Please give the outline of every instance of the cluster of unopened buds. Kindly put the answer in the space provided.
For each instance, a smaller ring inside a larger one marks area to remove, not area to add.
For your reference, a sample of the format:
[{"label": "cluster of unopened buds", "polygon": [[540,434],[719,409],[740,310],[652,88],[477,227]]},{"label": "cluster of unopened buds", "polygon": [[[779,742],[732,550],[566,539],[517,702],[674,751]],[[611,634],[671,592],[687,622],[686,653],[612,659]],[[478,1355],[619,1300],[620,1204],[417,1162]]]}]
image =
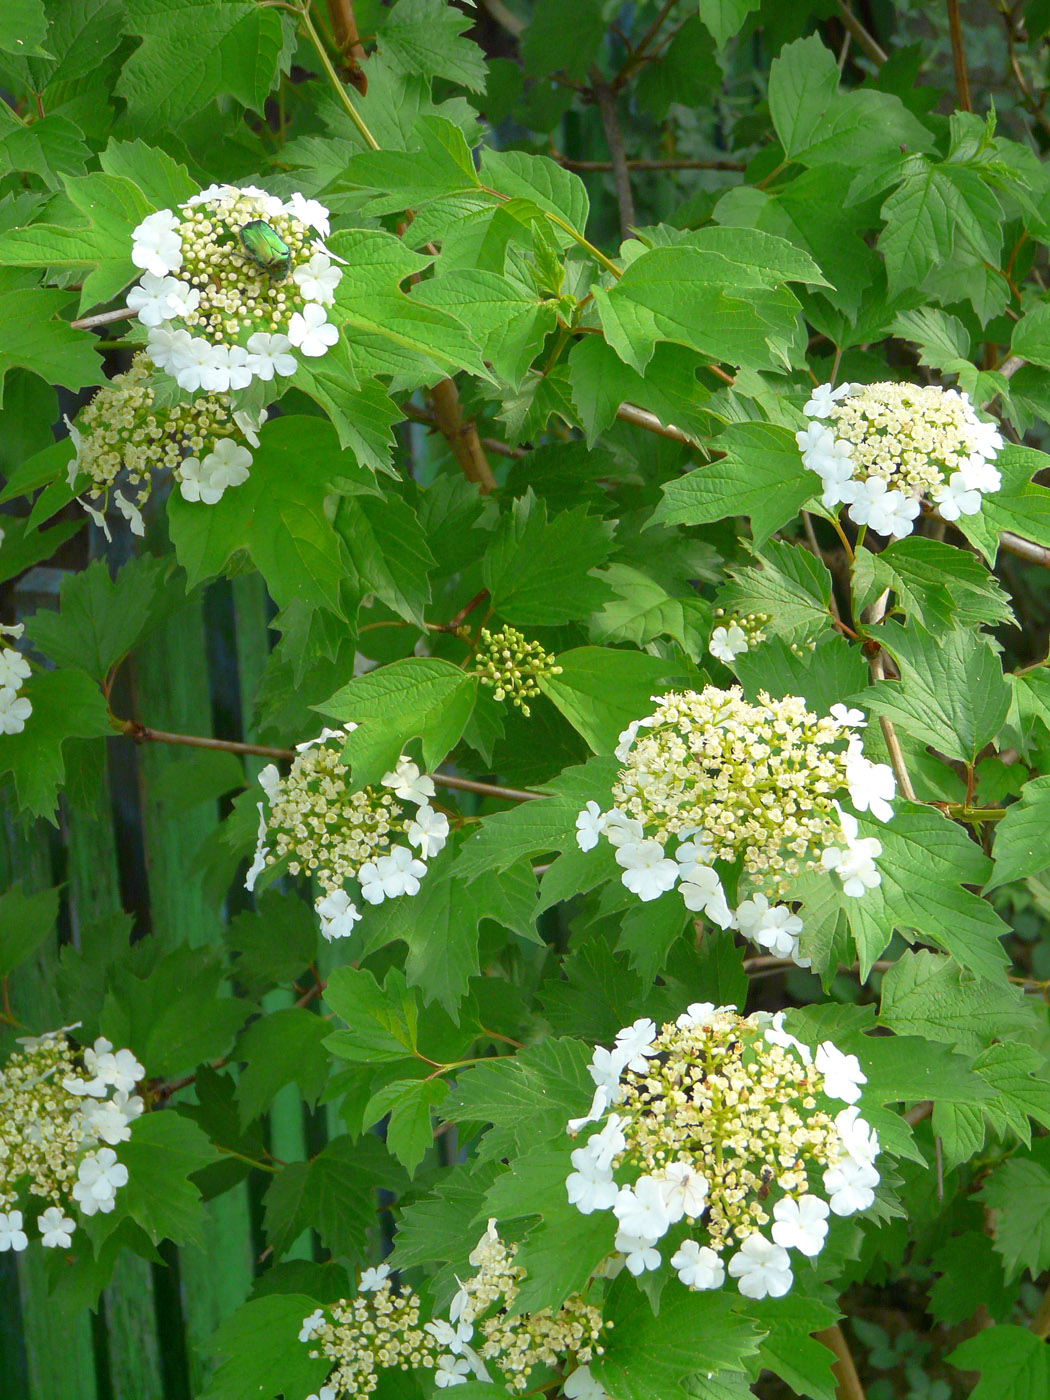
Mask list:
[{"label": "cluster of unopened buds", "polygon": [[998,491],[1002,478],[993,463],[1004,443],[994,424],[980,420],[964,391],[892,382],[868,384],[821,385],[815,390],[803,410],[810,424],[795,435],[806,467],[821,477],[823,505],[833,510],[846,503],[850,520],[881,535],[900,539],[911,533],[924,498],[936,505],[942,518],[951,521],[979,512],[983,494]]},{"label": "cluster of unopened buds", "polygon": [[85,491],[79,502],[109,539],[105,510],[111,505],[128,521],[133,534],[145,533],[141,509],[152,491],[155,473],[171,472],[185,500],[216,504],[227,490],[247,481],[265,411],[236,410],[228,394],[199,392],[190,399],[158,393],[148,358],[139,351],[128,370],[103,387],[72,423],[66,420],[75,455],[68,466],[68,486]]},{"label": "cluster of unopened buds", "polygon": [[541,693],[538,682],[541,677],[560,674],[562,669],[537,641],[528,642],[520,631],[509,625],[494,633],[483,628],[479,635],[474,671],[483,686],[492,688],[493,698],[498,701],[510,700],[527,718],[531,712],[527,700]]},{"label": "cluster of unopened buds", "polygon": [[[32,713],[32,704],[28,696],[20,692],[31,673],[30,665],[20,651],[4,644],[4,638],[18,639],[24,634],[23,624],[11,625],[0,624],[0,734],[18,734],[24,730],[25,723]],[[4,534],[0,530],[0,541]]]},{"label": "cluster of unopened buds", "polygon": [[708,647],[709,653],[729,667],[737,656],[754,648],[766,639],[765,625],[771,620],[767,614],[751,613],[727,616],[724,609],[717,608],[714,616],[719,620],[712,632]]},{"label": "cluster of unopened buds", "polygon": [[143,1101],[133,1090],[146,1072],[129,1049],[115,1050],[110,1041],[98,1037],[93,1046],[77,1052],[67,1038],[66,1029],[23,1040],[0,1071],[0,1252],[27,1249],[29,1208],[37,1199],[46,1202],[44,1210],[33,1211],[44,1248],[68,1248],[77,1223],[67,1211],[77,1210],[83,1218],[113,1211],[117,1191],[128,1182],[128,1172],[113,1149],[131,1136],[130,1124],[143,1112]]},{"label": "cluster of unopened buds", "polygon": [[255,382],[293,375],[297,366],[296,354],[309,358],[323,356],[338,339],[338,330],[327,318],[342,274],[321,240],[329,231],[328,210],[296,192],[287,202],[256,187],[215,184],[178,206],[151,214],[133,230],[132,262],[144,272],[127,301],[148,331],[147,352],[154,365],[190,393],[237,393]]},{"label": "cluster of unopened buds", "polygon": [[[802,870],[834,872],[846,896],[859,897],[882,881],[875,861],[883,849],[876,837],[860,837],[857,816],[842,807],[842,800],[884,822],[891,818],[895,784],[891,767],[866,759],[858,730],[867,724],[861,711],[837,704],[821,719],[798,696],[774,700],[762,692],[756,705],[746,702],[738,686],[725,690],[710,685],[701,692],[671,693],[654,699],[656,711],[623,730],[615,754],[622,764],[607,812],[591,800],[576,820],[579,849],[592,850],[603,836],[614,848],[624,887],[648,902],[677,887],[688,910],[705,914],[722,928],[737,928],[760,947],[808,967],[809,960],[798,955],[802,921],[788,905],[793,882]],[[729,906],[718,866],[737,870],[737,909]]]},{"label": "cluster of unopened buds", "polygon": [[793,1285],[791,1250],[811,1259],[824,1249],[830,1215],[848,1216],[871,1207],[878,1182],[878,1139],[856,1107],[866,1078],[856,1057],[825,1041],[813,1052],[783,1029],[783,1013],[740,1016],[734,1007],[698,1003],[661,1028],[644,1018],[618,1032],[612,1049],[596,1048],[589,1069],[596,1086],[589,1114],[567,1124],[573,1138],[590,1128],[588,1140],[573,1151],[566,1184],[569,1201],[585,1214],[610,1210],[618,1221],[614,1249],[635,1277],[668,1263],[685,1286],[695,1291],[722,1288],[728,1274],[744,1297],[782,1297]]},{"label": "cluster of unopened buds", "polygon": [[324,729],[318,738],[299,744],[288,774],[283,777],[272,763],[258,775],[266,800],[258,803],[259,827],[255,857],[245,882],[250,891],[263,870],[279,863],[292,875],[305,874],[315,879],[323,892],[314,900],[322,934],[328,940],[348,937],[362,915],[345,887],[350,882],[369,905],[418,893],[429,859],[442,851],[449,833],[448,817],[429,803],[435,792],[434,781],[404,754],[376,786],[355,787],[343,750],[348,736],[358,727],[352,723],[341,729]]}]

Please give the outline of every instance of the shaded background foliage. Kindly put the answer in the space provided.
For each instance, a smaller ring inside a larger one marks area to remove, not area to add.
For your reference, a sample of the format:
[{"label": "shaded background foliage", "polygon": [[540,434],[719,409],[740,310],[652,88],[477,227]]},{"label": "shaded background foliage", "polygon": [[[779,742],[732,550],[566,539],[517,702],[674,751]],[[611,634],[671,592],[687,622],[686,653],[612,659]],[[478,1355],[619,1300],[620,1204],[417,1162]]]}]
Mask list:
[{"label": "shaded background foliage", "polygon": [[[726,0],[718,4],[600,4],[595,0],[490,1],[462,15],[489,68],[465,56],[458,85],[439,74],[433,98],[454,103],[465,85],[496,146],[548,154],[583,178],[592,204],[587,236],[609,249],[634,225],[702,226],[725,191],[773,180],[777,166],[766,99],[769,65],[786,44],[813,34],[837,57],[843,88],[892,93],[916,116],[953,111],[961,99],[947,5]],[[224,753],[186,752],[114,737],[101,746],[75,737],[64,745],[68,779],[55,825],[20,821],[6,793],[1,883],[58,890],[57,931],[11,985],[14,1008],[38,1029],[103,982],[106,960],[132,945],[126,974],[155,980],[156,1006],[183,975],[180,948],[215,948],[214,963],[195,962],[193,976],[211,993],[233,982],[271,1013],[294,1007],[297,992],[272,986],[298,976],[313,957],[309,910],[276,910],[287,966],[276,969],[237,881],[238,843],[208,840],[235,810],[232,799],[260,764]],[[265,1171],[213,1163],[197,1178],[209,1200],[195,1239],[155,1249],[131,1221],[122,1240],[138,1248],[101,1258],[97,1269],[46,1270],[38,1255],[0,1257],[0,1372],[5,1400],[96,1399],[232,1394],[216,1380],[208,1339],[247,1297],[303,1290],[347,1291],[346,1270],[329,1256],[360,1222],[336,1220],[328,1237],[276,1208]],[[339,113],[323,95],[315,55],[271,26],[223,42],[272,48],[288,68],[275,93],[258,102],[247,72],[189,112],[180,104],[179,73],[209,41],[164,26],[170,7],[147,0],[84,0],[46,6],[58,70],[11,68],[4,80],[11,101],[37,121],[0,125],[4,230],[23,222],[39,200],[63,205],[62,176],[83,172],[110,138],[147,139],[205,184],[256,169],[261,146],[282,175],[324,189],[334,210],[358,208],[359,192],[339,189]],[[971,1229],[961,1245],[932,1210],[930,1224],[886,1223],[869,1251],[867,1279],[847,1295],[853,1339],[870,1399],[944,1400],[967,1389],[943,1358],[970,1331],[974,1291],[997,1322],[1039,1305],[1033,1285],[1007,1281],[972,1196],[959,1207]],[[191,592],[167,579],[131,659],[119,669],[111,698],[116,713],[146,717],[153,728],[251,742],[310,722],[305,705],[272,708],[268,728],[254,707],[274,641],[274,606],[258,574],[247,572]],[[1046,89],[1050,8],[1040,0],[1010,6],[972,1],[960,7],[971,105],[982,114],[993,101],[1002,132],[1044,154],[1050,144]],[[499,405],[465,384],[461,407],[418,395],[394,430],[397,469],[423,486],[463,460],[457,413],[472,419],[499,481],[517,495],[530,480],[553,507],[574,505],[528,430],[530,403]],[[321,1154],[343,1126],[319,1098],[315,1058],[298,1080],[288,1064],[260,1087],[244,1133],[244,1152],[296,1163]],[[0,601],[7,621],[56,607],[62,580],[96,558],[125,563],[126,540],[105,549],[72,508],[62,511],[48,549],[4,581]],[[13,358],[0,411],[0,466],[6,474],[52,442],[61,416],[88,396],[52,389]],[[1020,625],[999,632],[1010,665],[1043,660],[1050,608],[1047,571],[1003,553],[997,565]],[[553,709],[538,707],[527,744],[516,720],[493,771],[512,786],[539,782],[580,753],[577,739]],[[1036,874],[996,898],[1012,929],[1009,953],[1020,974],[1050,978],[1050,880]],[[736,521],[703,525],[668,566],[667,583],[691,579],[707,604],[724,567],[746,559]],[[620,421],[605,448],[619,465],[635,455],[661,480],[680,471],[681,443]],[[752,1007],[818,999],[817,981],[800,970],[752,966]],[[360,51],[343,35],[347,81],[365,88],[373,35],[407,6],[369,3],[354,6]],[[239,1026],[219,1017],[171,1056],[171,1087],[201,1059],[221,1059]],[[1050,394],[1037,376],[1014,384],[1032,422],[1025,441],[1044,447]],[[228,1085],[220,1071],[203,1069],[186,1116],[221,1116]],[[893,365],[923,375],[944,366],[935,349],[903,336],[889,345]],[[831,982],[831,996],[844,1004],[875,999],[880,973],[864,989],[844,971]],[[983,768],[981,795],[993,802],[1010,784],[1010,753]],[[904,1182],[913,1204],[937,1192],[936,1176],[907,1163]],[[351,1183],[361,1192],[398,1187],[388,1160]],[[563,950],[569,930],[561,907],[542,916],[543,938]],[[1017,267],[1045,291],[1045,250],[1031,268],[1016,247]],[[834,346],[814,336],[810,363],[829,371]],[[851,358],[858,377],[882,363],[861,344]],[[834,229],[836,191],[831,182],[814,190]],[[105,356],[110,375],[128,362],[116,332]],[[755,1389],[770,1400],[790,1391],[769,1375]],[[970,309],[962,315],[980,361],[979,326]],[[326,16],[337,32],[347,12],[333,0]],[[404,654],[397,642],[369,654],[378,661]],[[742,993],[735,969],[724,969],[726,992]],[[257,1047],[242,1038],[237,1056],[250,1065]],[[149,545],[163,549],[163,521],[155,520]],[[1011,339],[993,319],[988,344]],[[834,570],[835,538],[819,528]],[[624,491],[626,534],[632,531],[630,490]],[[555,647],[570,634],[537,629]],[[526,475],[519,440],[533,447]],[[521,950],[524,984],[533,953]]]}]

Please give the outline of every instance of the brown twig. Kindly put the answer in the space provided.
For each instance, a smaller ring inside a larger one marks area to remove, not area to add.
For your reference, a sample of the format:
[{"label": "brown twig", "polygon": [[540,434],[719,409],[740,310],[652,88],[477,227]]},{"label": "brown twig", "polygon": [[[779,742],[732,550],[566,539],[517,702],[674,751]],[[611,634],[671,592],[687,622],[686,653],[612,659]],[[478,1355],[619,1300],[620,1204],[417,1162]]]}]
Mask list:
[{"label": "brown twig", "polygon": [[476,484],[481,494],[488,494],[495,489],[497,484],[480,441],[475,422],[463,418],[456,386],[452,378],[439,381],[429,392],[435,424],[445,438],[465,477]]},{"label": "brown twig", "polygon": [[136,318],[137,313],[129,307],[124,307],[119,309],[98,313],[74,320],[70,324],[73,329],[93,329],[114,323],[123,319]]},{"label": "brown twig", "polygon": [[880,66],[888,61],[888,54],[843,1],[838,0],[838,13],[843,26],[862,50],[876,65]]},{"label": "brown twig", "polygon": [[619,91],[644,61],[648,49],[656,38],[677,0],[665,0],[664,4],[627,59],[613,80],[612,86],[615,91]]},{"label": "brown twig", "polygon": [[[528,455],[527,450],[490,437],[484,437],[479,439],[483,448],[488,452],[514,459],[519,459]],[[405,417],[411,421],[436,427],[433,411],[420,408],[410,402],[401,406]]]},{"label": "brown twig", "polygon": [[[136,721],[121,721],[121,731],[136,743],[157,742],[178,746],[225,751],[245,755],[252,755],[290,762],[298,756],[294,750],[203,736],[176,733],[152,729]],[[468,791],[505,800],[525,801],[543,797],[541,793],[497,785],[435,772],[430,775],[436,784],[454,790]]]},{"label": "brown twig", "polygon": [[837,1400],[865,1400],[865,1395],[850,1350],[840,1326],[836,1324],[813,1334],[815,1338],[832,1352],[835,1357],[832,1368],[836,1381],[836,1392]]},{"label": "brown twig", "polygon": [[363,97],[367,91],[367,78],[361,66],[367,57],[360,39],[352,4],[352,0],[327,0],[328,12],[336,43],[345,60],[349,79]]},{"label": "brown twig", "polygon": [[1035,1335],[1045,1338],[1050,1334],[1050,1284],[1044,1292],[1039,1305],[1029,1324],[1029,1328]]},{"label": "brown twig", "polygon": [[604,78],[596,66],[591,73],[591,87],[601,120],[611,161],[617,200],[621,238],[627,239],[635,223],[635,212],[625,149],[617,113],[615,89]]},{"label": "brown twig", "polygon": [[961,109],[967,112],[972,112],[972,105],[968,75],[964,49],[958,0],[947,0],[947,9],[958,104]]},{"label": "brown twig", "polygon": [[[650,159],[627,159],[624,163],[629,171],[705,170],[742,172],[746,167],[744,163],[725,159],[712,159],[706,160],[682,158]],[[566,169],[582,173],[612,171],[613,161],[587,160],[576,160],[554,152],[550,157]]]}]

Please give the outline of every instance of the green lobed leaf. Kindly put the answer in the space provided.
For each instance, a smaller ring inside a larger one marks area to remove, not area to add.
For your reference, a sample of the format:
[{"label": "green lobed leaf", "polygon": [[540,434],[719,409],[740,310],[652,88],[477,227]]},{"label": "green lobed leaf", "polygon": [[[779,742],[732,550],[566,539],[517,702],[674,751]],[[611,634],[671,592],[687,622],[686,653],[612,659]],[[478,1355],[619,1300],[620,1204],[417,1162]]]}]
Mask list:
[{"label": "green lobed leaf", "polygon": [[1040,1162],[1015,1156],[1003,1162],[993,1171],[979,1193],[986,1206],[995,1212],[995,1249],[1002,1257],[1008,1281],[1027,1268],[1037,1278],[1050,1264],[1050,1172]]},{"label": "green lobed leaf", "polygon": [[429,576],[436,563],[428,547],[416,514],[410,505],[390,491],[378,497],[367,493],[342,498],[334,521],[357,575],[361,593],[371,592],[400,616],[423,629],[425,608],[431,597]]},{"label": "green lobed leaf", "polygon": [[761,0],[699,0],[699,12],[700,18],[710,31],[720,48],[738,32],[751,12],[759,8]]},{"label": "green lobed leaf", "polygon": [[1020,990],[1003,982],[998,983],[970,977],[949,958],[923,950],[905,953],[883,977],[880,1017],[885,1024],[900,1034],[911,1034],[945,1042],[975,1053],[983,1049],[995,1038],[1024,1029],[1031,1021]]},{"label": "green lobed leaf", "polygon": [[470,16],[449,5],[434,5],[431,0],[400,0],[383,22],[378,35],[379,51],[398,69],[408,74],[421,74],[428,78],[440,77],[462,85],[474,92],[483,92],[485,84],[485,59],[483,51],[472,40],[461,37],[473,22]]},{"label": "green lobed leaf", "polygon": [[65,781],[67,742],[73,739],[96,739],[113,733],[104,699],[98,689],[83,672],[70,670],[35,672],[24,684],[20,693],[30,700],[33,710],[21,734],[0,734],[0,772],[13,774],[19,807],[28,814],[53,820],[59,790]]},{"label": "green lobed leaf", "polygon": [[858,551],[852,568],[853,600],[855,616],[878,598],[887,587],[894,593],[897,605],[932,635],[944,629],[1014,620],[1010,605],[994,576],[988,573],[973,555],[937,540],[915,535],[892,542],[878,554],[865,550]]},{"label": "green lobed leaf", "polygon": [[166,1238],[180,1244],[203,1244],[204,1214],[199,1190],[190,1178],[191,1174],[215,1161],[218,1154],[201,1129],[184,1116],[164,1111],[145,1114],[131,1124],[131,1139],[119,1145],[118,1158],[128,1169],[128,1183],[118,1192],[116,1210],[100,1219],[99,1229],[102,1238],[128,1216],[137,1222],[155,1244]]},{"label": "green lobed leaf", "polygon": [[1004,817],[996,824],[993,850],[994,870],[986,888],[986,893],[1012,881],[1040,874],[1050,865],[1050,851],[1046,839],[1050,815],[1050,776],[1042,776],[1025,783],[1019,801],[1008,808]]},{"label": "green lobed leaf", "polygon": [[617,745],[621,733],[631,721],[650,711],[652,696],[667,689],[674,672],[673,664],[640,652],[596,647],[584,647],[557,654],[560,673],[539,677],[539,687],[584,738],[595,753],[608,753]]},{"label": "green lobed leaf", "polygon": [[393,968],[381,988],[370,971],[351,967],[341,967],[334,970],[327,983],[325,999],[331,1010],[346,1023],[346,1028],[334,1032],[325,1042],[333,1055],[353,1061],[389,1062],[413,1057],[416,1052],[418,1017],[418,1000],[415,992],[407,992],[404,974]]},{"label": "green lobed leaf", "polygon": [[376,1209],[375,1192],[400,1188],[404,1179],[380,1139],[370,1134],[356,1142],[345,1136],[335,1139],[309,1162],[291,1162],[272,1177],[264,1201],[266,1235],[277,1256],[283,1255],[305,1229],[314,1228],[326,1247],[335,1255],[356,1264],[366,1260],[368,1235],[375,1225]]},{"label": "green lobed leaf", "polygon": [[19,367],[38,375],[49,384],[59,384],[74,390],[105,383],[93,338],[88,333],[74,330],[59,314],[70,305],[69,293],[40,287],[0,292],[0,317],[5,327],[4,343],[0,350],[0,403],[2,403],[5,377],[12,368]]},{"label": "green lobed leaf", "polygon": [[315,1297],[294,1293],[270,1295],[251,1299],[221,1321],[210,1341],[210,1349],[223,1360],[207,1381],[201,1400],[258,1400],[269,1388],[273,1393],[298,1396],[316,1392],[322,1385],[332,1365],[328,1357],[310,1358],[310,1348],[297,1341],[304,1319],[318,1306]]},{"label": "green lobed leaf", "polygon": [[0,17],[0,50],[19,56],[48,52],[42,46],[47,34],[48,23],[42,0],[8,0]]},{"label": "green lobed leaf", "polygon": [[389,1115],[384,1139],[390,1151],[412,1177],[435,1140],[431,1112],[448,1094],[448,1082],[441,1079],[416,1079],[391,1082],[383,1086],[373,1095],[364,1111],[364,1124],[372,1125]]},{"label": "green lobed leaf", "polygon": [[814,479],[804,470],[792,432],[776,424],[754,422],[730,425],[716,441],[727,455],[666,484],[663,498],[652,516],[653,523],[700,525],[738,514],[750,516],[755,546],[763,546],[774,532],[794,517],[814,492]]},{"label": "green lobed leaf", "polygon": [[995,464],[1002,477],[1000,490],[983,496],[981,509],[976,515],[960,517],[959,527],[990,563],[995,561],[1000,533],[1006,529],[1045,546],[1050,546],[1050,490],[1032,481],[1033,475],[1050,467],[1050,456],[1033,448],[1007,443],[997,455]]},{"label": "green lobed leaf", "polygon": [[1050,1392],[1050,1354],[1044,1338],[1023,1327],[1015,1325],[1001,1325],[984,1330],[969,1338],[949,1354],[948,1360],[960,1370],[981,1372],[981,1378],[971,1393],[971,1400],[1001,1400],[1008,1395],[1011,1400],[1044,1400]]},{"label": "green lobed leaf", "polygon": [[457,744],[471,715],[477,691],[477,678],[440,658],[410,657],[388,664],[353,680],[316,708],[326,716],[359,725],[348,737],[344,751],[351,764],[356,782],[364,785],[378,781],[384,773],[393,769],[404,746],[415,737],[421,741],[424,767],[429,771],[437,767]]},{"label": "green lobed leaf", "polygon": [[48,936],[54,933],[58,912],[59,889],[46,889],[30,895],[13,885],[0,895],[0,977],[5,977],[35,954]]},{"label": "green lobed leaf", "polygon": [[234,1057],[245,1064],[238,1086],[238,1101],[242,1124],[248,1124],[267,1109],[280,1089],[286,1084],[295,1083],[308,1104],[315,1105],[327,1081],[330,1065],[325,1043],[331,1029],[324,1019],[305,1008],[287,1007],[272,1011],[251,1023],[239,1037]]}]

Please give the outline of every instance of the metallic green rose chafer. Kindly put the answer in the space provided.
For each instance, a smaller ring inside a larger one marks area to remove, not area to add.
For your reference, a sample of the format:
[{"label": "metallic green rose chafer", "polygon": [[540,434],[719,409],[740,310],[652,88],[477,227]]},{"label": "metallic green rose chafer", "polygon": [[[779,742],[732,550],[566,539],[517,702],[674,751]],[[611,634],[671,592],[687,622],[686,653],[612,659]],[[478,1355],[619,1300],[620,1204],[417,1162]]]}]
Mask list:
[{"label": "metallic green rose chafer", "polygon": [[242,227],[239,234],[240,240],[250,259],[276,281],[283,281],[289,274],[291,262],[291,251],[288,245],[270,225],[262,220],[252,220]]}]

